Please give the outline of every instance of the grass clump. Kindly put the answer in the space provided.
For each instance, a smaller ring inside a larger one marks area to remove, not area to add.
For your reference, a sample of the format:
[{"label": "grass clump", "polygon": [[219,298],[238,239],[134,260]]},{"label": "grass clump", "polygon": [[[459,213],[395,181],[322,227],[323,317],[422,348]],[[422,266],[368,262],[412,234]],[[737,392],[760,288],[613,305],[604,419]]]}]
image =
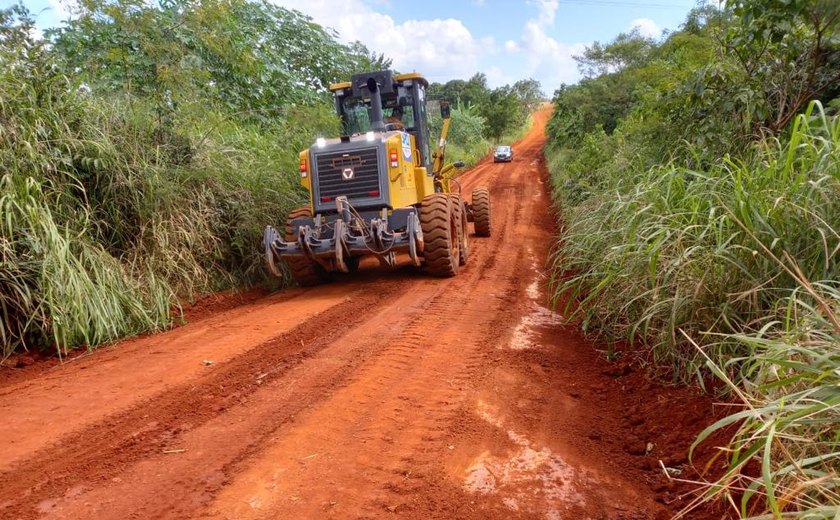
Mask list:
[{"label": "grass clump", "polygon": [[[716,431],[736,426],[736,431],[730,443],[725,473],[716,481],[702,483],[704,500],[719,499],[727,501],[742,518],[795,518],[829,520],[840,514],[840,358],[840,329],[837,310],[840,306],[840,284],[835,283],[805,283],[784,300],[785,318],[768,324],[757,332],[729,335],[726,340],[740,342],[748,354],[730,359],[720,366],[708,359],[708,366],[724,381],[743,404],[743,409],[711,425],[699,435],[694,447]],[[737,373],[736,379],[730,376],[731,371]]]},{"label": "grass clump", "polygon": [[[31,177],[15,177],[7,174],[0,179],[0,210],[4,216],[0,229],[0,257],[2,261],[0,272],[0,304],[4,325],[0,330],[0,338],[5,346],[19,344],[26,349],[48,344],[57,346],[61,354],[68,345],[97,345],[126,335],[165,327],[170,321],[170,300],[173,295],[171,287],[151,270],[131,273],[103,248],[70,226],[57,223],[49,206],[45,201],[46,193],[38,181]],[[87,218],[81,208],[76,218]]]},{"label": "grass clump", "polygon": [[[795,259],[804,280],[837,280],[839,274],[837,254],[840,214],[838,165],[838,119],[809,113],[801,116],[787,143],[769,139],[746,160],[723,159],[704,172],[670,165],[655,167],[633,176],[619,170],[599,176],[591,187],[568,181],[565,170],[555,171],[554,184],[564,212],[565,231],[562,246],[554,260],[558,268],[573,273],[569,278],[555,273],[556,295],[567,295],[586,326],[593,321],[616,337],[644,338],[657,360],[678,363],[677,375],[690,375],[698,358],[695,349],[687,347],[679,329],[694,337],[707,331],[730,332],[756,330],[782,312],[778,302],[798,286],[798,278],[780,268],[774,256]],[[738,344],[717,346],[712,357],[719,361],[739,352]]]}]

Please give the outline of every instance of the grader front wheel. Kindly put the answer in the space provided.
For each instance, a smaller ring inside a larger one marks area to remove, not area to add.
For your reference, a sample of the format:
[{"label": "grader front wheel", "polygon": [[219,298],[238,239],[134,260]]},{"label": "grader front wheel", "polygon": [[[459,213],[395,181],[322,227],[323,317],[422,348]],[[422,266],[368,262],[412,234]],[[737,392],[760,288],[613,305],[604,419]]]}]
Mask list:
[{"label": "grader front wheel", "polygon": [[424,240],[424,255],[426,268],[433,275],[443,277],[450,277],[456,275],[459,269],[460,258],[459,229],[461,225],[460,219],[453,210],[453,201],[448,194],[440,193],[434,193],[424,198],[421,203],[420,212],[420,222]]},{"label": "grader front wheel", "polygon": [[[304,257],[289,257],[285,259],[295,281],[302,286],[308,286],[320,284],[327,280],[327,274],[322,267],[308,258]],[[304,206],[292,210],[287,217],[286,223],[284,240],[288,242],[294,242],[298,240],[297,230],[293,225],[293,220],[304,217],[312,217],[312,213],[309,207]]]}]

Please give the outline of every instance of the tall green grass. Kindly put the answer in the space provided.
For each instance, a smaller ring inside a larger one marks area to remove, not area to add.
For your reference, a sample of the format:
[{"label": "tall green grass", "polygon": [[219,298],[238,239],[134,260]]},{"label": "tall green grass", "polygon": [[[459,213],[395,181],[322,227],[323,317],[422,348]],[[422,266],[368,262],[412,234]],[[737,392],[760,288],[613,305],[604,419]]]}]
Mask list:
[{"label": "tall green grass", "polygon": [[[126,335],[159,328],[169,323],[170,302],[173,295],[170,286],[149,268],[131,273],[103,248],[66,224],[57,223],[47,202],[47,194],[35,178],[6,175],[0,178],[0,212],[4,217],[0,226],[0,256],[2,263],[0,270],[0,307],[3,325],[0,329],[0,338],[5,346],[19,345],[24,348],[36,348],[43,345],[54,345],[62,352],[72,345],[96,345]],[[75,217],[86,220],[87,215],[80,209]]]},{"label": "tall green grass", "polygon": [[840,516],[840,327],[838,323],[840,304],[840,282],[811,283],[803,280],[803,285],[782,301],[785,306],[785,319],[769,323],[760,331],[728,336],[743,345],[748,353],[730,359],[721,365],[708,360],[708,367],[727,384],[743,405],[742,410],[714,423],[700,434],[692,449],[719,430],[735,427],[736,431],[728,447],[726,471],[718,480],[701,482],[702,500],[722,499],[744,518],[792,518],[831,520]]},{"label": "tall green grass", "polygon": [[[643,343],[657,364],[671,364],[674,381],[705,381],[710,372],[723,379],[744,402],[744,410],[716,424],[701,436],[734,423],[738,431],[727,451],[730,461],[728,474],[708,487],[706,498],[726,496],[744,517],[835,518],[840,512],[840,296],[840,118],[828,118],[817,103],[797,119],[785,139],[763,141],[743,159],[723,157],[703,172],[672,165],[639,170],[620,132],[610,138],[583,143],[574,154],[565,149],[547,151],[564,230],[554,257],[553,293],[557,304],[564,302],[567,313],[585,327],[607,337]],[[762,470],[758,477],[742,471],[754,460]]]},{"label": "tall green grass", "polygon": [[280,223],[288,211],[306,198],[297,176],[297,152],[311,143],[317,134],[336,133],[337,123],[328,102],[278,109],[273,123],[256,125],[199,104],[183,105],[164,112],[148,99],[126,95],[109,97],[94,95],[65,77],[51,64],[43,48],[5,47],[0,59],[0,139],[0,360],[17,350],[55,349],[61,354],[76,346],[92,347],[127,335],[168,327],[180,302],[211,291],[264,281],[260,243],[264,225]]}]

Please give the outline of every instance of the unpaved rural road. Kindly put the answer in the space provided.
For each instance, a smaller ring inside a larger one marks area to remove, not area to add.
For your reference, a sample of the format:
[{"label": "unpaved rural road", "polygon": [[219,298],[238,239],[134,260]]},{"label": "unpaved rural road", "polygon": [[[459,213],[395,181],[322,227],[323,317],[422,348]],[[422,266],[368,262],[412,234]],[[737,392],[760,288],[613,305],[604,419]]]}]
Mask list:
[{"label": "unpaved rural road", "polygon": [[532,131],[516,146],[513,164],[482,163],[460,178],[467,194],[474,185],[490,185],[494,220],[493,239],[473,239],[470,263],[455,279],[435,279],[406,267],[386,272],[374,267],[326,286],[290,290],[206,314],[174,330],[123,342],[62,365],[0,380],[0,518],[110,519],[191,518],[232,519],[373,518],[453,518],[644,519],[667,518],[689,500],[659,471],[658,460],[675,467],[682,465],[687,445],[709,415],[710,403],[687,390],[658,387],[631,366],[606,362],[601,354],[545,307],[544,279],[541,274],[555,232],[542,153],[547,112],[537,113]]}]

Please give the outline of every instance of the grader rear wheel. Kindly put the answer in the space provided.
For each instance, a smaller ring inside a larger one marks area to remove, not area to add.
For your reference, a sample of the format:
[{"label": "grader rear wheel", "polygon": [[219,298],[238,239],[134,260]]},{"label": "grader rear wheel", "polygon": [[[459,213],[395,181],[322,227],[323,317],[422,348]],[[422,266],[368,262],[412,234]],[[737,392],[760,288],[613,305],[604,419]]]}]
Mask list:
[{"label": "grader rear wheel", "polygon": [[[305,257],[289,257],[285,259],[295,281],[302,286],[308,286],[320,284],[327,280],[327,274],[321,266]],[[305,206],[292,210],[287,217],[285,229],[285,235],[284,240],[288,242],[294,242],[298,240],[297,230],[293,225],[293,220],[304,217],[312,217],[312,213],[309,207]]]},{"label": "grader rear wheel", "polygon": [[472,193],[472,208],[475,232],[477,236],[488,237],[491,235],[491,211],[489,190],[485,187],[475,187]]},{"label": "grader rear wheel", "polygon": [[454,276],[459,271],[460,249],[458,231],[462,223],[453,210],[454,203],[448,194],[440,193],[434,193],[424,198],[421,203],[420,212],[420,222],[425,244],[424,251],[425,264],[429,272],[435,276],[446,277]]},{"label": "grader rear wheel", "polygon": [[467,215],[463,197],[459,194],[451,194],[453,209],[455,213],[455,217],[460,224],[458,228],[459,254],[459,264],[463,266],[467,263],[469,256],[470,249],[469,238],[469,233]]}]

